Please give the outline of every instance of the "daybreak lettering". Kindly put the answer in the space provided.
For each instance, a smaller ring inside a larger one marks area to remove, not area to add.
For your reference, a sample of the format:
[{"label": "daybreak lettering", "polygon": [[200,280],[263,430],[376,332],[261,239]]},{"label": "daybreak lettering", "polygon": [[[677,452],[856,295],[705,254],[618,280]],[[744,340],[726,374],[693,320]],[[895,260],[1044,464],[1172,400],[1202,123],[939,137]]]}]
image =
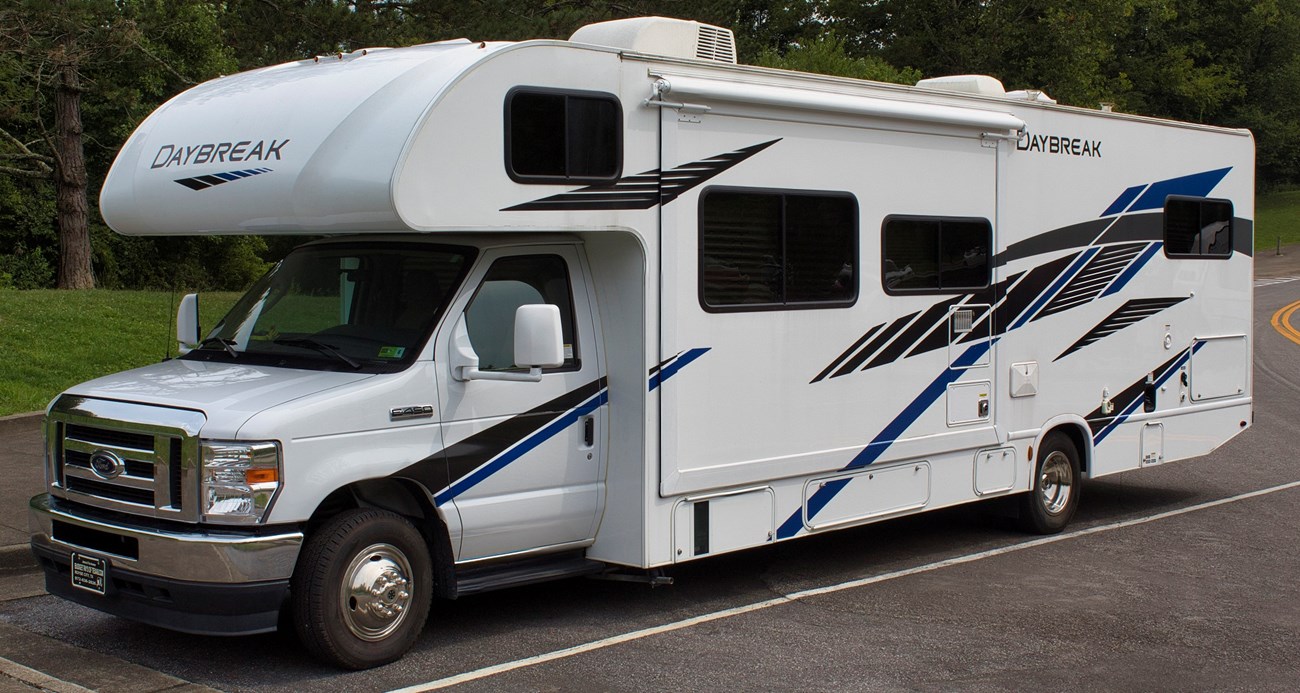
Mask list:
[{"label": "daybreak lettering", "polygon": [[1098,158],[1102,156],[1100,140],[1090,140],[1083,138],[1049,135],[1026,134],[1020,138],[1017,144],[1017,149],[1021,151],[1033,151],[1054,154],[1059,154],[1082,157],[1091,157]]},{"label": "daybreak lettering", "polygon": [[233,142],[206,143],[191,145],[164,144],[159,148],[150,166],[151,169],[156,169],[196,164],[254,161],[279,161],[283,159],[282,150],[291,140],[287,138],[282,140],[278,139],[252,141],[244,140]]}]

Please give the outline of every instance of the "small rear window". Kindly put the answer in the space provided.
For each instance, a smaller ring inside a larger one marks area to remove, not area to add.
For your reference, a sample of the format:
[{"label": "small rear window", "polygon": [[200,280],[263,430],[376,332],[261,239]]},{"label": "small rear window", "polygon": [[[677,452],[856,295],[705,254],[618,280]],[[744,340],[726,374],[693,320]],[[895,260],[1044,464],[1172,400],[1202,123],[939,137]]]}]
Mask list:
[{"label": "small rear window", "polygon": [[622,112],[617,98],[611,94],[591,92],[572,92],[524,87],[513,90],[506,96],[506,170],[515,182],[538,184],[565,184],[616,180],[621,171],[622,141]]},{"label": "small rear window", "polygon": [[1164,212],[1164,245],[1166,254],[1171,257],[1188,258],[1225,258],[1231,256],[1233,245],[1233,206],[1229,200],[1170,196],[1166,201]]}]

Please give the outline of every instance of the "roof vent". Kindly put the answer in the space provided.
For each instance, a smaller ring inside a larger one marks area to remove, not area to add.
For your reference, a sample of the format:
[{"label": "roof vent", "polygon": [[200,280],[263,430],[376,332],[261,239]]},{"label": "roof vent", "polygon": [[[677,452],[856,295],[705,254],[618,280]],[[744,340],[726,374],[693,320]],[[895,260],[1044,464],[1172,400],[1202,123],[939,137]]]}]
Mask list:
[{"label": "roof vent", "polygon": [[926,88],[990,96],[1006,96],[1005,88],[999,80],[990,76],[982,75],[954,75],[924,79],[917,82],[916,86]]},{"label": "roof vent", "polygon": [[581,27],[569,38],[571,42],[608,46],[642,53],[733,64],[737,63],[734,36],[730,30],[694,21],[660,17],[640,17],[602,22]]}]

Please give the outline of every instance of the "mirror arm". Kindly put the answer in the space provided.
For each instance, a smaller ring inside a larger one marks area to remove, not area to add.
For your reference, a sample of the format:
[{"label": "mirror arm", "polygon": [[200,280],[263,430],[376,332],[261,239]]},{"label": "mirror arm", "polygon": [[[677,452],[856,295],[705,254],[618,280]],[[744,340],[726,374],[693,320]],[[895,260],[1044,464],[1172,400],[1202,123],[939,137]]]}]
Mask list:
[{"label": "mirror arm", "polygon": [[523,382],[540,382],[542,377],[542,368],[534,366],[526,373],[503,371],[483,371],[476,367],[463,367],[459,369],[459,380],[489,380]]}]

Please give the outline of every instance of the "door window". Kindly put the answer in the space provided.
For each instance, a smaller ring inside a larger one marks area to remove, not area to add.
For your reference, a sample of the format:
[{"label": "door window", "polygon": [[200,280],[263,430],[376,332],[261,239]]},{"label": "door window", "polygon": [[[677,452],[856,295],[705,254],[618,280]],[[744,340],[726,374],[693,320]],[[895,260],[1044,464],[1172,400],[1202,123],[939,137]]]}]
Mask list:
[{"label": "door window", "polygon": [[519,368],[514,362],[514,321],[517,308],[522,305],[541,304],[555,304],[560,310],[565,360],[562,366],[548,371],[578,368],[576,349],[571,286],[565,261],[558,255],[531,255],[498,259],[492,264],[465,313],[466,327],[470,341],[480,361],[480,370],[511,370]]}]

